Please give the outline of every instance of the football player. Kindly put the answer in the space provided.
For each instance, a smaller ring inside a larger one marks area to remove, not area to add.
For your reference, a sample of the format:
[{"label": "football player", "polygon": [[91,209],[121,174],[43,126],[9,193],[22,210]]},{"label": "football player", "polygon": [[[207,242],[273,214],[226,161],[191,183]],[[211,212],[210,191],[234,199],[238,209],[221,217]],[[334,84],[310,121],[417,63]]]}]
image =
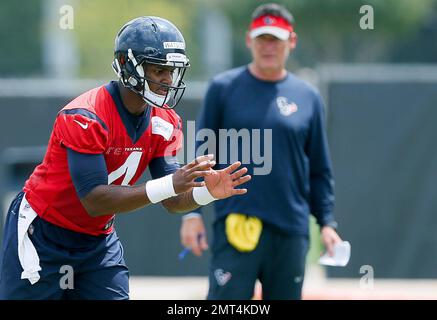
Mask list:
[{"label": "football player", "polygon": [[[215,200],[246,193],[246,189],[235,188],[251,179],[246,168],[239,168],[241,163],[237,162],[218,172],[212,169],[215,164],[212,155],[201,156],[181,168],[175,157],[182,144],[182,121],[173,109],[179,101],[185,89],[184,74],[189,65],[183,35],[170,21],[157,17],[139,17],[125,24],[116,35],[113,68],[119,79],[84,93],[69,103],[58,113],[43,162],[34,171],[10,206],[5,227],[2,255],[3,263],[0,273],[0,299],[129,299],[128,269],[124,262],[122,246],[113,227],[115,214],[131,211],[153,203],[161,203],[171,212],[186,212]],[[138,185],[134,185],[148,166],[153,179]],[[66,271],[74,272],[74,281],[67,281]]]}]

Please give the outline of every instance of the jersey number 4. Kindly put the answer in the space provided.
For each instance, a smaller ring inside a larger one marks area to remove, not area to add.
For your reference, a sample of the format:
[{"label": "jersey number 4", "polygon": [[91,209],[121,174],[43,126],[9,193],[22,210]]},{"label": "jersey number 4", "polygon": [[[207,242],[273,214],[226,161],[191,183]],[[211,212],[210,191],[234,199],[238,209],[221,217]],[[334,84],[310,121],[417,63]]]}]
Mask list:
[{"label": "jersey number 4", "polygon": [[110,184],[122,176],[125,175],[121,185],[128,185],[134,176],[138,168],[142,154],[142,152],[134,151],[133,151],[126,160],[124,164],[117,169],[112,172],[108,175],[108,184]]}]

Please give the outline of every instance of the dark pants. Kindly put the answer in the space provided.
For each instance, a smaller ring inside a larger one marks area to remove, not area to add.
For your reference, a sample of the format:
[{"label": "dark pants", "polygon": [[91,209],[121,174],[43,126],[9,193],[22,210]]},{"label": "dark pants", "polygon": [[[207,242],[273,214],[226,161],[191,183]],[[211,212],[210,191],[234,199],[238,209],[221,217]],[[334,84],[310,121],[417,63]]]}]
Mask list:
[{"label": "dark pants", "polygon": [[28,235],[38,254],[41,268],[39,281],[32,285],[28,279],[21,279],[21,274],[23,270],[18,257],[17,224],[23,193],[20,193],[13,201],[7,215],[3,239],[2,258],[2,264],[0,268],[0,299],[103,299],[108,300],[129,298],[129,274],[123,258],[123,249],[115,231],[109,235],[93,236],[75,232],[54,225],[40,218],[36,217],[29,228]]},{"label": "dark pants", "polygon": [[230,245],[225,235],[225,221],[222,219],[214,223],[214,237],[212,247],[212,258],[210,266],[208,299],[212,300],[217,299],[221,300],[234,299],[247,300],[253,298],[255,282],[258,278],[262,285],[262,298],[268,300],[301,299],[301,294],[305,268],[305,262],[309,244],[308,235],[286,235],[264,223],[262,232],[257,247],[252,252],[240,252]]}]

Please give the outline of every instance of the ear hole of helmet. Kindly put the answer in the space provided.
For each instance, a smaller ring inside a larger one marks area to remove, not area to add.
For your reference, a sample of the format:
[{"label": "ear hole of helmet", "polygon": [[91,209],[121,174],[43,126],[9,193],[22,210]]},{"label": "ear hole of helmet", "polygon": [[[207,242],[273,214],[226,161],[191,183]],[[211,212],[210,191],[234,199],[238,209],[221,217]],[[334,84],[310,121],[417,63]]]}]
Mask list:
[{"label": "ear hole of helmet", "polygon": [[[120,55],[119,59],[125,63],[120,63],[121,65],[120,70],[121,68],[121,75],[120,77],[126,86],[128,82],[136,91],[142,91],[143,87],[143,81],[141,76],[138,72],[140,68],[143,74],[142,66],[137,63],[136,59],[132,54],[133,60],[129,56],[125,57],[124,55]],[[118,60],[116,57],[115,62],[117,65]]]}]

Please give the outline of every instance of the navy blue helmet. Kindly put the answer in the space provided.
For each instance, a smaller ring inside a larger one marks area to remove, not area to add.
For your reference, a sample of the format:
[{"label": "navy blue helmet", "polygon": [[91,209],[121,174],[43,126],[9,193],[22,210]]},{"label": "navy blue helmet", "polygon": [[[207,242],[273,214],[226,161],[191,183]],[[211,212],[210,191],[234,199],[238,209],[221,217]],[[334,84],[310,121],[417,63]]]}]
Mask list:
[{"label": "navy blue helmet", "polygon": [[[168,109],[174,108],[182,97],[186,87],[183,78],[186,70],[189,66],[189,60],[185,53],[185,41],[180,31],[170,22],[162,18],[150,16],[136,18],[130,21],[123,26],[118,33],[115,40],[114,59],[112,66],[114,70],[125,86],[141,96],[147,103],[153,106]],[[172,85],[160,84],[159,85],[166,88],[166,95],[160,95],[151,91],[148,82],[156,83],[148,77],[145,71],[144,64],[151,64],[173,68]]]}]

